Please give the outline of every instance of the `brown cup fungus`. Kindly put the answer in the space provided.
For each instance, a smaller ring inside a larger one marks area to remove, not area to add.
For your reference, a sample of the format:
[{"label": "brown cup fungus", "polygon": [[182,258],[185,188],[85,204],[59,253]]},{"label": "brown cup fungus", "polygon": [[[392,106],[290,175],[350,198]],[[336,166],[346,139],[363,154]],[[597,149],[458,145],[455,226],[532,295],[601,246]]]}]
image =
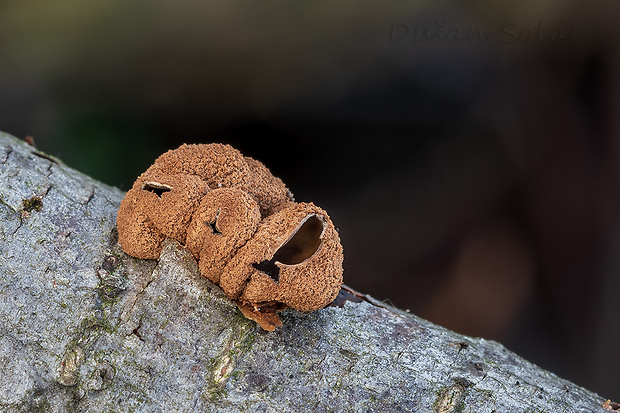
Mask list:
[{"label": "brown cup fungus", "polygon": [[282,324],[275,312],[289,307],[302,311],[312,311],[322,308],[335,299],[341,287],[343,252],[338,235],[327,213],[312,203],[295,203],[291,194],[279,178],[274,177],[262,163],[247,157],[228,145],[210,144],[206,145],[183,145],[160,156],[151,167],[138,178],[121,203],[117,218],[120,245],[129,255],[145,259],[158,259],[165,237],[170,237],[185,245],[197,260],[201,274],[220,286],[228,297],[235,300],[245,316],[254,320],[263,328],[271,331]]}]

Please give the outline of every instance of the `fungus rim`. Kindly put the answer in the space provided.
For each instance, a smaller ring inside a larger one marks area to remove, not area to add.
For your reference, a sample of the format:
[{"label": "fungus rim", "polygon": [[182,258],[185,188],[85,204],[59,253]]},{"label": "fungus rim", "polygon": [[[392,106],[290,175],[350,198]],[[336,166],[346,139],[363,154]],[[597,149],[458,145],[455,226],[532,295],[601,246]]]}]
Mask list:
[{"label": "fungus rim", "polygon": [[141,190],[153,193],[160,198],[164,193],[172,191],[173,187],[169,185],[153,181],[144,181],[141,187]]}]

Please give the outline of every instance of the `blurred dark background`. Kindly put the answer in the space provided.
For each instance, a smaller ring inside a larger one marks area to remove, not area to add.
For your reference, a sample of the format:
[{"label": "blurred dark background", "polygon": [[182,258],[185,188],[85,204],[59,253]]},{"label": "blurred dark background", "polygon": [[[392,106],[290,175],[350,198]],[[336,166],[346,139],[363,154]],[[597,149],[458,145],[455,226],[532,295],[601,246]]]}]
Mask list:
[{"label": "blurred dark background", "polygon": [[620,4],[616,1],[571,2],[567,1],[395,1],[280,2],[218,1],[25,0],[0,3],[0,130],[22,137],[32,134],[39,148],[103,182],[125,189],[163,152],[184,143],[226,142],[264,163],[289,186],[299,201],[312,201],[328,210],[340,232],[345,251],[345,282],[353,288],[390,302],[458,332],[497,340],[524,357],[607,398],[620,400],[620,339],[618,293],[620,289],[620,140]]}]

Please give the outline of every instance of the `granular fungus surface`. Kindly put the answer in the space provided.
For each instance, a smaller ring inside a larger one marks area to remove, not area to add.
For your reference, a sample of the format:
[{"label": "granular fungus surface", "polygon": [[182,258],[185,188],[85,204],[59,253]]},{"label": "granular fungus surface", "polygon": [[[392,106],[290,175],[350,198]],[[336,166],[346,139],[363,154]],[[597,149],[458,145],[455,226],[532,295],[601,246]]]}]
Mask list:
[{"label": "granular fungus surface", "polygon": [[197,260],[201,274],[220,286],[229,298],[236,301],[245,316],[254,320],[263,328],[271,331],[282,324],[275,311],[290,308],[305,311],[313,311],[324,307],[336,298],[342,283],[343,251],[338,234],[328,214],[314,203],[295,203],[287,187],[261,163],[240,153],[229,145],[217,144],[183,145],[161,155],[149,169],[139,176],[121,203],[117,218],[120,245],[126,253],[141,259],[158,259],[166,236],[184,244]]}]

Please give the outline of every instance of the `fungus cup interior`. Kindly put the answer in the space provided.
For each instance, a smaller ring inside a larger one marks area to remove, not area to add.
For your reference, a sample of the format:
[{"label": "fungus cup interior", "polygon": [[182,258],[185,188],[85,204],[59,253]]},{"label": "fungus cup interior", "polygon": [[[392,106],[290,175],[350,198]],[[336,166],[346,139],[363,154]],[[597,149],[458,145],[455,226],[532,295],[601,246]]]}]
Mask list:
[{"label": "fungus cup interior", "polygon": [[290,239],[275,252],[273,258],[257,263],[252,264],[254,268],[265,273],[271,277],[274,281],[278,282],[280,269],[275,263],[277,262],[287,265],[294,265],[299,264],[311,257],[319,248],[325,225],[325,221],[316,215],[309,215],[302,223]]}]

